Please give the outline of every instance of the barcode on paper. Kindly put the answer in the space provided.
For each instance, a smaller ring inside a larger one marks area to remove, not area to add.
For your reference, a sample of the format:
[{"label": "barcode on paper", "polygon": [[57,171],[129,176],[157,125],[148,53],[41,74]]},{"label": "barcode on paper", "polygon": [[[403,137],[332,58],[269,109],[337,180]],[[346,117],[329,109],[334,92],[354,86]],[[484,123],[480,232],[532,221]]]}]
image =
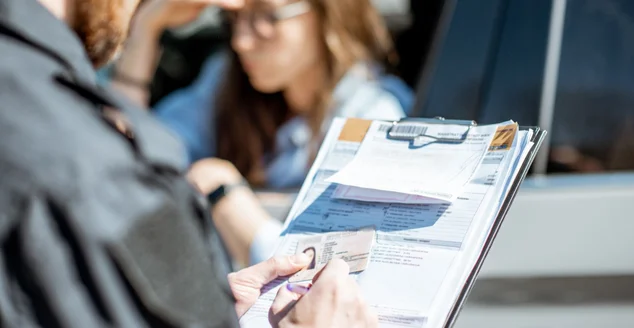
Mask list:
[{"label": "barcode on paper", "polygon": [[391,137],[392,136],[410,136],[414,137],[418,136],[423,135],[425,134],[427,130],[427,126],[413,125],[395,125],[390,132]]}]

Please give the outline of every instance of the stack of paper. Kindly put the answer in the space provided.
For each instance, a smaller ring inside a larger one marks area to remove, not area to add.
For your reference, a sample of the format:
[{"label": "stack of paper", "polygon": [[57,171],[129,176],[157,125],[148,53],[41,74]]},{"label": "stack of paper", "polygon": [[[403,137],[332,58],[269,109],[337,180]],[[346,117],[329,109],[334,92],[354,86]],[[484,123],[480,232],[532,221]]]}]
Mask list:
[{"label": "stack of paper", "polygon": [[[285,223],[285,231],[279,240],[276,255],[301,253],[307,240],[324,234],[359,230],[374,226],[374,241],[366,252],[356,249],[355,253],[369,255],[369,261],[361,257],[365,269],[354,274],[366,299],[379,315],[381,327],[444,327],[480,257],[502,205],[528,154],[533,154],[532,130],[519,130],[517,124],[510,121],[495,125],[472,128],[465,141],[448,152],[448,145],[433,143],[420,148],[411,147],[411,143],[386,139],[386,122],[351,119],[337,119],[333,123],[314,164]],[[268,327],[268,311],[277,291],[289,278],[280,278],[265,288],[259,300],[240,320],[243,327]],[[318,264],[333,257],[333,252],[318,254],[324,245],[316,245],[309,250],[315,251]],[[338,199],[336,193],[360,200]],[[346,183],[343,187],[333,181]]]}]

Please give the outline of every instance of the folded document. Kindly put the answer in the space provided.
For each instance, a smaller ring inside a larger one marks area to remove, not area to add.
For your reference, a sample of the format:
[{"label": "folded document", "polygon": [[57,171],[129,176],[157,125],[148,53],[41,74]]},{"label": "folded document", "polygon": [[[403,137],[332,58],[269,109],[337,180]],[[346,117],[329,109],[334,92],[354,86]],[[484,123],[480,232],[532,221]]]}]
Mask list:
[{"label": "folded document", "polygon": [[357,187],[345,185],[337,185],[331,197],[336,199],[353,200],[368,202],[398,203],[409,204],[437,204],[448,203],[448,201],[441,199],[403,193]]},{"label": "folded document", "polygon": [[[479,169],[496,131],[497,125],[476,126],[472,127],[453,124],[409,124],[402,127],[408,130],[418,129],[418,136],[409,142],[387,138],[389,129],[400,127],[386,122],[375,121],[371,123],[361,144],[353,160],[331,177],[328,181],[348,186],[422,196],[452,202],[463,190]],[[446,139],[450,135],[457,142],[435,142],[439,139]]]}]

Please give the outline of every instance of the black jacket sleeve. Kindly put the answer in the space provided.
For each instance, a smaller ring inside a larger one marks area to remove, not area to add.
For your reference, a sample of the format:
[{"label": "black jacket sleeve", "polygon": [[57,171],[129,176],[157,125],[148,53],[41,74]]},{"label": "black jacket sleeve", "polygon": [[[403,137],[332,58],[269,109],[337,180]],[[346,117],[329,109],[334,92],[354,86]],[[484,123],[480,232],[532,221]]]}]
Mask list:
[{"label": "black jacket sleeve", "polygon": [[[209,256],[209,247],[220,253],[216,246],[198,242],[196,226],[177,219],[178,211],[173,202],[166,201],[154,210],[134,219],[136,223],[122,231],[114,231],[105,239],[103,233],[95,234],[76,222],[78,211],[44,196],[35,195],[19,201],[13,213],[0,217],[2,252],[0,266],[0,322],[2,327],[212,327],[237,327],[232,297],[223,272],[213,265],[214,258]],[[96,227],[100,213],[94,213]]]},{"label": "black jacket sleeve", "polygon": [[2,258],[0,274],[0,308],[3,327],[101,327],[109,325],[108,318],[103,312],[98,297],[82,279],[88,278],[78,265],[83,260],[75,258],[77,254],[67,232],[59,223],[55,213],[51,213],[51,205],[44,199],[34,197],[20,200],[20,204],[15,207],[16,211],[9,216],[5,215],[1,222],[2,226]]}]

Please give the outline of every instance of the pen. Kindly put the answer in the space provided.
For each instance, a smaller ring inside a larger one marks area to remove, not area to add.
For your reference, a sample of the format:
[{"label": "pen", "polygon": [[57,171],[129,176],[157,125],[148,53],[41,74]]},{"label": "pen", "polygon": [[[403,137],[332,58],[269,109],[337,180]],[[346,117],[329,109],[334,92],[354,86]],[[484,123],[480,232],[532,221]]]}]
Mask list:
[{"label": "pen", "polygon": [[302,295],[306,294],[310,289],[310,285],[306,286],[293,283],[290,283],[286,285],[287,290]]}]

